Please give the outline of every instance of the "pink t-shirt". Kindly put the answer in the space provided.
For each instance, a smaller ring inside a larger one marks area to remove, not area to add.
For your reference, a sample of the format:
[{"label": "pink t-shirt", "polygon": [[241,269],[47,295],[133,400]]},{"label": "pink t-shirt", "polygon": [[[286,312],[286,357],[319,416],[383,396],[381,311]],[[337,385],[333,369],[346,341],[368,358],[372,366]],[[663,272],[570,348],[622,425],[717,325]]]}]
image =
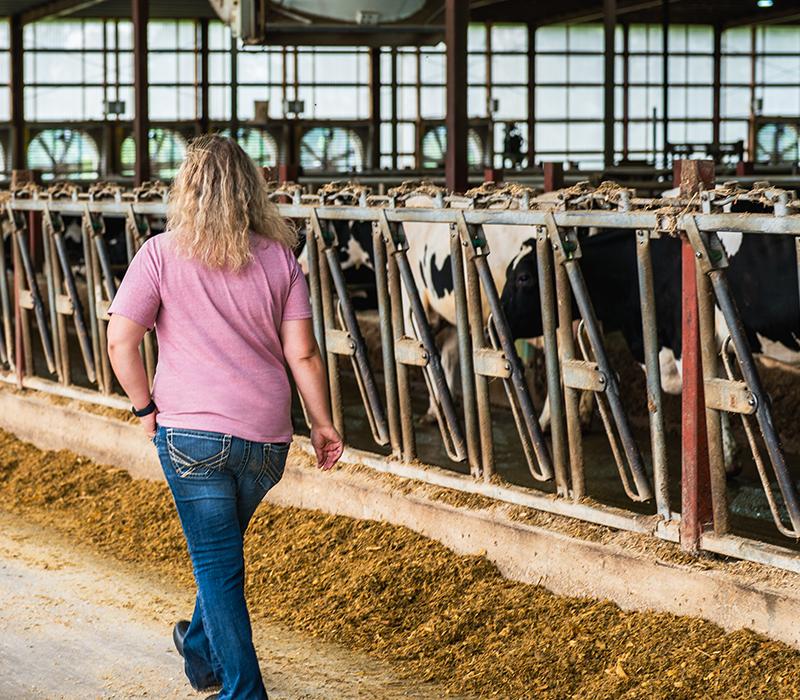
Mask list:
[{"label": "pink t-shirt", "polygon": [[259,442],[285,442],[291,440],[292,430],[290,411],[291,391],[279,334],[282,321],[311,317],[307,284],[293,254],[286,246],[252,235],[254,261],[238,273],[211,268],[177,253],[171,233],[167,232],[148,240],[135,256],[110,307],[110,313],[118,314],[148,328],[156,328],[159,350],[153,393],[159,411],[158,423],[163,426],[217,432]]}]

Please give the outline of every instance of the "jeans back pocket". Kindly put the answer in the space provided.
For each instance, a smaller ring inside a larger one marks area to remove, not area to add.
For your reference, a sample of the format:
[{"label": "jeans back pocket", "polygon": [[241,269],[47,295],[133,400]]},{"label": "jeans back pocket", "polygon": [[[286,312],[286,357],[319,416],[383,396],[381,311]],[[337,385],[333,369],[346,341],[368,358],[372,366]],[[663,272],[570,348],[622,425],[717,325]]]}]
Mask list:
[{"label": "jeans back pocket", "polygon": [[283,476],[286,461],[288,454],[290,443],[262,443],[262,465],[258,479],[258,483],[265,489],[268,490],[277,484]]},{"label": "jeans back pocket", "polygon": [[184,478],[201,478],[209,475],[213,470],[224,468],[229,457],[231,445],[231,436],[222,434],[199,431],[166,428],[166,447],[172,465],[179,477]]}]

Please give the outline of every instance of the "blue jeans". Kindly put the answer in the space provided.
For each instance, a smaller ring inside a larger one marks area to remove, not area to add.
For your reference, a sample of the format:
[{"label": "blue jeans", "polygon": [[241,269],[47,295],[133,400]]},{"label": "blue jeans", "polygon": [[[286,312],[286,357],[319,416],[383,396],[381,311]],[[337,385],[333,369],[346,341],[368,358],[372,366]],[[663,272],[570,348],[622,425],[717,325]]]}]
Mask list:
[{"label": "blue jeans", "polygon": [[220,700],[266,700],[267,696],[252,640],[252,633],[244,592],[243,537],[251,517],[267,492],[282,476],[289,447],[288,443],[258,443],[223,434],[159,426],[154,440],[166,478],[174,499],[187,542],[198,590],[194,612],[184,643],[185,672],[192,686],[198,690],[221,684]]}]

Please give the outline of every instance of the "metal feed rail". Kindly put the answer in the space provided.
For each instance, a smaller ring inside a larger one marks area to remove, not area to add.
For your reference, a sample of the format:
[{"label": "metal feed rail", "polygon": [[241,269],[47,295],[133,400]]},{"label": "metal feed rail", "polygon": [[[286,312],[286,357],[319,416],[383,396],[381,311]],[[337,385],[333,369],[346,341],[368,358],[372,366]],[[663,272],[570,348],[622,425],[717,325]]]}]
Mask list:
[{"label": "metal feed rail", "polygon": [[[798,499],[773,425],[771,410],[726,283],[718,230],[800,236],[800,216],[784,196],[769,214],[731,214],[718,211],[724,204],[711,193],[696,201],[634,200],[626,191],[584,190],[564,192],[558,200],[499,195],[467,201],[438,197],[430,208],[403,207],[401,198],[357,201],[343,197],[310,198],[280,189],[273,194],[283,215],[302,224],[306,230],[314,328],[328,371],[335,423],[346,434],[339,375],[339,357],[349,357],[375,444],[391,446],[392,458],[358,456],[375,468],[584,520],[677,541],[680,517],[670,500],[659,366],[650,239],[665,235],[682,235],[694,250],[701,292],[706,278],[715,296],[699,294],[706,406],[708,410],[714,525],[696,544],[706,549],[800,570],[800,558],[794,551],[729,535],[721,444],[715,422],[723,411],[741,414],[778,530],[793,538],[800,530]],[[105,340],[108,307],[116,290],[115,274],[106,244],[105,219],[114,218],[125,221],[128,261],[149,234],[149,219],[166,216],[166,198],[142,201],[122,191],[110,198],[92,198],[73,192],[71,197],[57,199],[36,191],[28,198],[8,196],[2,225],[13,246],[12,268],[0,275],[1,360],[8,369],[2,379],[32,388],[123,408],[125,401],[115,394]],[[651,468],[647,468],[624,407],[617,379],[583,275],[577,228],[628,229],[636,239],[649,411]],[[484,225],[531,226],[536,245],[547,388],[551,403],[551,442],[544,440],[488,262],[491,252]],[[403,226],[410,221],[444,225],[441,235],[449,235],[456,312],[462,400],[458,406],[445,378],[441,358],[408,261],[409,244]],[[338,257],[334,221],[371,221],[383,364],[383,391],[376,379]],[[655,501],[654,516],[642,516],[617,508],[587,503],[578,397],[587,390],[595,397],[618,469],[622,491],[635,501]],[[497,482],[494,458],[489,383],[493,378],[503,383],[529,470],[536,480],[555,482],[556,496]],[[443,445],[451,460],[468,462],[471,477],[418,466],[409,369],[419,368],[434,406]],[[80,216],[87,290],[82,291],[64,246],[63,216]],[[731,340],[717,348],[713,325],[713,297],[731,328]],[[142,348],[151,380],[155,363],[155,341],[148,333]],[[582,318],[577,338],[573,335],[573,297]],[[72,379],[80,369],[91,389],[77,387]],[[716,364],[724,348],[726,376],[718,376]],[[46,361],[43,367],[33,347],[37,342]],[[766,447],[766,460],[760,456],[758,437]],[[37,290],[43,276],[47,292]],[[76,340],[80,354],[69,353]]]}]

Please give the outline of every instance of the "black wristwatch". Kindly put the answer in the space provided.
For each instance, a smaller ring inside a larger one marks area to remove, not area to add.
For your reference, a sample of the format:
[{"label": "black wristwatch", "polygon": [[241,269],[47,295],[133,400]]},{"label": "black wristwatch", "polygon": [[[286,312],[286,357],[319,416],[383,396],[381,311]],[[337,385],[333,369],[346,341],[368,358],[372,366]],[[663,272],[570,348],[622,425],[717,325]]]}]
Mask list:
[{"label": "black wristwatch", "polygon": [[141,418],[151,414],[156,411],[157,407],[153,399],[151,399],[150,403],[142,409],[138,410],[133,406],[131,407],[131,411],[134,416]]}]

